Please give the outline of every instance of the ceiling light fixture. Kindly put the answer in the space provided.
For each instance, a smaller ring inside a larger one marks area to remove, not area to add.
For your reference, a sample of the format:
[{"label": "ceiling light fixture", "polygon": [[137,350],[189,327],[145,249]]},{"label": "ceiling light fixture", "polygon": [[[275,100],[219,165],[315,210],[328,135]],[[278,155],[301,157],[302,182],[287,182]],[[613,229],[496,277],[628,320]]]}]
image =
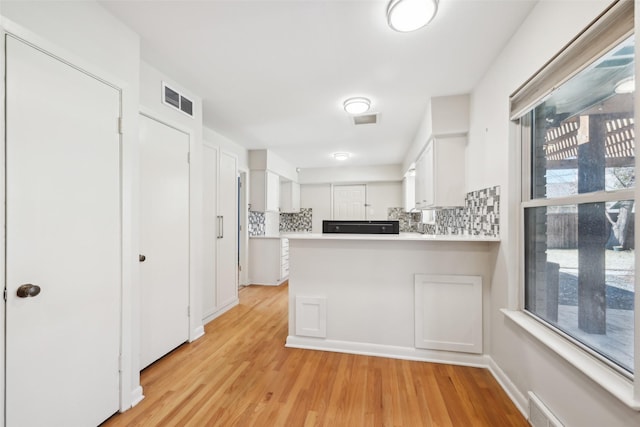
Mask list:
[{"label": "ceiling light fixture", "polygon": [[387,9],[387,18],[389,26],[396,31],[403,32],[407,32],[414,31],[427,25],[436,15],[438,4],[438,0],[391,0]]},{"label": "ceiling light fixture", "polygon": [[337,152],[333,154],[334,159],[340,161],[344,161],[350,158],[351,154],[346,152]]},{"label": "ceiling light fixture", "polygon": [[618,94],[626,94],[635,92],[635,79],[633,76],[626,78],[617,83],[614,90]]},{"label": "ceiling light fixture", "polygon": [[370,99],[363,97],[352,97],[344,101],[343,106],[345,111],[350,114],[360,114],[365,112],[369,110],[370,106]]}]

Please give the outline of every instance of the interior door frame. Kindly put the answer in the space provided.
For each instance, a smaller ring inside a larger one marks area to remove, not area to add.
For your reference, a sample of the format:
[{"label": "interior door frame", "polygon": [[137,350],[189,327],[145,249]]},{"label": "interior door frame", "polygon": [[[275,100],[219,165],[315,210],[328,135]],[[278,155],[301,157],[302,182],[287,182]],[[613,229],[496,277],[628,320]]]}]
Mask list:
[{"label": "interior door frame", "polygon": [[[200,294],[196,296],[193,285],[192,274],[193,265],[192,261],[194,252],[192,246],[194,240],[192,236],[193,230],[193,220],[191,213],[193,210],[192,204],[193,198],[191,193],[193,180],[192,176],[191,159],[192,147],[195,136],[193,131],[163,118],[159,118],[158,114],[141,105],[139,115],[184,134],[189,138],[187,158],[189,182],[188,195],[189,204],[188,209],[188,238],[189,242],[188,263],[188,299],[189,303],[188,318],[189,327],[187,332],[189,343],[204,334],[204,330],[201,332],[196,324],[195,331],[192,327],[193,311],[194,304],[201,306],[202,304]],[[138,227],[138,234],[141,234],[142,228]],[[195,339],[192,331],[196,333]],[[143,212],[141,208],[139,212]]]},{"label": "interior door frame", "polygon": [[[121,190],[120,199],[121,221],[121,262],[120,341],[119,410],[124,411],[140,402],[144,397],[139,374],[139,362],[136,356],[139,350],[139,325],[135,318],[139,312],[139,283],[137,271],[138,237],[133,231],[137,226],[138,205],[136,201],[138,176],[136,167],[138,159],[137,151],[138,129],[136,120],[139,100],[138,87],[130,87],[129,83],[114,76],[100,67],[32,32],[2,16],[0,20],[0,35],[2,39],[0,46],[0,73],[2,80],[6,81],[5,67],[6,53],[4,40],[6,36],[12,36],[33,47],[111,86],[120,92],[121,117],[125,125],[120,137],[120,162]],[[6,301],[0,305],[0,367],[0,423],[4,425],[5,415],[5,388],[6,384],[5,369],[5,335]],[[6,165],[5,152],[3,148],[0,152],[0,200],[6,201],[5,185]],[[0,259],[6,259],[6,234],[2,226],[0,250]],[[0,102],[0,134],[5,135],[5,104]],[[4,260],[0,265],[0,277],[5,277],[6,272]],[[0,224],[6,224],[5,212],[3,208],[0,212]],[[0,96],[5,97],[6,84],[0,84]],[[3,144],[7,143],[3,136]]]},{"label": "interior door frame", "polygon": [[201,191],[202,187],[193,184],[198,180],[194,174],[194,167],[197,162],[201,161],[201,157],[194,155],[196,143],[196,136],[194,130],[189,128],[163,116],[156,111],[140,105],[139,110],[139,114],[188,135],[189,139],[189,162],[188,166],[189,172],[189,276],[188,280],[189,298],[189,343],[204,335],[204,327],[202,321],[202,306],[201,289],[194,285],[199,282],[193,278],[199,277],[197,271],[200,267],[200,264],[196,262],[196,258],[195,254],[200,253],[195,246],[202,238],[196,235],[197,231],[194,226],[203,216],[194,217],[194,213],[198,208],[195,206],[196,200],[202,200],[202,196],[196,197],[195,191]]}]

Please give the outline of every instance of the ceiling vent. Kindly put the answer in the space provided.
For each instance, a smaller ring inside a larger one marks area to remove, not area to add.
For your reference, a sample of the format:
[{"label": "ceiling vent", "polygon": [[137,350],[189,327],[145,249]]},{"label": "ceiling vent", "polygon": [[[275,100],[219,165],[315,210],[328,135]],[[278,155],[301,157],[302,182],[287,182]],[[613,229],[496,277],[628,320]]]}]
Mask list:
[{"label": "ceiling vent", "polygon": [[193,101],[187,98],[181,94],[177,91],[168,86],[166,83],[162,82],[162,100],[164,104],[179,110],[190,117],[193,117]]},{"label": "ceiling vent", "polygon": [[353,116],[353,119],[354,125],[375,124],[377,123],[378,119],[378,113],[374,113],[370,114],[367,114],[363,115]]}]

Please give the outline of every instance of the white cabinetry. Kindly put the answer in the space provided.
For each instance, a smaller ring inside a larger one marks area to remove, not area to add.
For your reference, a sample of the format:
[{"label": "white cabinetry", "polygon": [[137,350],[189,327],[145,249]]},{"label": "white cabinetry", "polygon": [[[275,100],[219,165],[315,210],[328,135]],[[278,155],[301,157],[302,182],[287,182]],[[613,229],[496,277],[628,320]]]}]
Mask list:
[{"label": "white cabinetry", "polygon": [[291,181],[284,181],[280,183],[280,207],[282,212],[296,213],[300,211],[300,186],[298,183]]},{"label": "white cabinetry", "polygon": [[234,306],[238,304],[237,261],[237,217],[237,160],[235,156],[227,153],[218,151],[216,147],[204,145],[203,150],[204,163],[203,168],[204,181],[203,186],[204,235],[203,250],[204,259],[203,270],[203,289],[202,293],[203,311],[203,321],[207,323]]},{"label": "white cabinetry", "polygon": [[418,348],[473,353],[482,353],[483,338],[482,313],[482,278],[478,276],[448,275],[431,275],[415,274],[415,345]]},{"label": "white cabinetry", "polygon": [[251,284],[276,286],[287,280],[289,273],[289,243],[287,239],[276,237],[253,237],[249,239],[249,278]]},{"label": "white cabinetry", "polygon": [[268,170],[252,170],[250,173],[250,200],[251,210],[259,212],[275,211],[279,211],[280,205],[280,183],[278,175]]},{"label": "white cabinetry", "polygon": [[283,279],[289,277],[289,240],[285,238],[281,238],[281,244],[280,255],[281,260],[280,264],[281,268],[280,273],[280,278]]},{"label": "white cabinetry", "polygon": [[426,209],[438,207],[464,206],[465,188],[465,153],[466,137],[443,137],[441,138],[431,138],[416,163],[415,203],[416,209]]},{"label": "white cabinetry", "polygon": [[407,213],[416,207],[415,194],[416,193],[415,186],[415,179],[416,181],[415,170],[411,173],[407,173],[403,179],[402,185],[403,199],[403,208]]}]

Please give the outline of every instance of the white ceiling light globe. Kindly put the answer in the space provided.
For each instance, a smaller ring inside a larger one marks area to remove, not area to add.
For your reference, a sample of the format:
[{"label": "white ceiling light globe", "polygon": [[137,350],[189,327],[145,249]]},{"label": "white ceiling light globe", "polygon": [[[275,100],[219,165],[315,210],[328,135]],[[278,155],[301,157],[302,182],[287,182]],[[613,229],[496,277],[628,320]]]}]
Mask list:
[{"label": "white ceiling light globe", "polygon": [[365,112],[369,110],[370,106],[370,100],[366,98],[362,97],[356,97],[345,100],[343,106],[345,111],[350,114],[360,114]]},{"label": "white ceiling light globe", "polygon": [[428,24],[434,17],[436,13],[438,4],[437,0],[392,0],[389,4],[387,11],[387,17],[389,26],[393,29],[400,32],[408,32],[416,30]]}]

